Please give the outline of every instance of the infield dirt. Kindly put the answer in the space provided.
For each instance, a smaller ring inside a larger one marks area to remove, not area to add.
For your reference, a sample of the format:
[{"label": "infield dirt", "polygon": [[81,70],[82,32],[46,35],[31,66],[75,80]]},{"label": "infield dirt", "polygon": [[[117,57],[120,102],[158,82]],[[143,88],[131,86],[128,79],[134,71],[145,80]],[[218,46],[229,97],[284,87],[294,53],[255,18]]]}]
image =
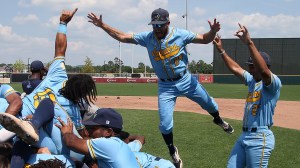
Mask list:
[{"label": "infield dirt", "polygon": [[[97,99],[96,105],[103,108],[109,108],[132,109],[158,110],[157,97],[152,97],[130,96],[98,96]],[[278,101],[277,106],[275,110],[274,121],[274,125],[276,126],[294,129],[300,130],[300,101]],[[233,119],[242,120],[244,108],[245,100],[241,99],[223,99],[215,98],[215,100],[218,104],[220,113],[222,117],[227,118]],[[176,104],[175,111],[186,112],[192,112],[197,113],[204,114],[208,115],[208,113],[200,107],[194,102],[184,97],[178,97]]]}]

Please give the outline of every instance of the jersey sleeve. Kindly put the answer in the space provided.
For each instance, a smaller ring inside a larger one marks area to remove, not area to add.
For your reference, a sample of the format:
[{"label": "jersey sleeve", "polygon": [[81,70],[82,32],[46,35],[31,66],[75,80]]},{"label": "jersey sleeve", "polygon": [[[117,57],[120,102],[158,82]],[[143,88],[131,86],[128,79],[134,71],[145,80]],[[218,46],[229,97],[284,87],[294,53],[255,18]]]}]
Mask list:
[{"label": "jersey sleeve", "polygon": [[144,47],[146,47],[147,41],[147,37],[149,37],[149,32],[143,32],[141,33],[133,34],[133,38],[136,43]]},{"label": "jersey sleeve", "polygon": [[55,57],[50,66],[46,77],[49,78],[51,78],[56,80],[63,79],[61,80],[66,80],[67,76],[67,75],[65,67],[65,57],[63,56],[57,56],[59,57]]},{"label": "jersey sleeve", "polygon": [[177,32],[176,34],[182,38],[184,44],[186,45],[192,42],[192,40],[193,40],[196,38],[197,34],[193,33],[193,32],[182,29],[178,29],[176,30]]},{"label": "jersey sleeve", "polygon": [[139,140],[135,140],[129,143],[128,144],[129,148],[130,146],[131,151],[135,152],[139,152],[141,150],[142,146],[141,142]]},{"label": "jersey sleeve", "polygon": [[271,82],[268,86],[264,85],[265,89],[266,90],[270,92],[270,93],[274,93],[274,94],[280,91],[280,89],[282,86],[281,82],[277,75],[276,75],[272,73],[271,76]]},{"label": "jersey sleeve", "polygon": [[249,86],[253,79],[253,77],[249,72],[245,70],[243,74],[244,81],[246,86]]},{"label": "jersey sleeve", "polygon": [[13,93],[19,93],[17,91],[13,89],[10,85],[4,84],[2,85],[0,85],[0,98],[5,98],[9,95]]},{"label": "jersey sleeve", "polygon": [[91,156],[94,160],[100,159],[107,158],[109,153],[111,153],[108,151],[114,150],[116,149],[112,149],[117,145],[112,143],[114,141],[109,141],[108,139],[104,138],[95,138],[97,139],[93,139],[87,140],[87,147],[88,145],[89,152]]}]

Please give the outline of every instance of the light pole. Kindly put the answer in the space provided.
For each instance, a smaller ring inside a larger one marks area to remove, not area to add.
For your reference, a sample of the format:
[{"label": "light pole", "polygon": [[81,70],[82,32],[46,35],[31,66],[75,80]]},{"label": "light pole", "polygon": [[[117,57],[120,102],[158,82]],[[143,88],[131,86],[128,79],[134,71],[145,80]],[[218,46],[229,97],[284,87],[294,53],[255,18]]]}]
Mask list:
[{"label": "light pole", "polygon": [[181,15],[183,16],[181,17],[185,19],[185,27],[187,31],[188,29],[188,23],[187,16],[188,18],[187,4],[187,0],[186,1],[186,10],[185,14]]},{"label": "light pole", "polygon": [[28,58],[28,62],[27,67],[28,68],[27,71],[28,73],[30,70],[30,58]]},{"label": "light pole", "polygon": [[103,70],[105,71],[105,62],[107,61],[104,60]]},{"label": "light pole", "polygon": [[122,67],[121,62],[121,42],[119,42],[119,75],[121,78],[121,65]]},{"label": "light pole", "polygon": [[[185,7],[186,7],[185,11],[186,9],[185,14],[181,15],[183,16],[181,17],[185,19],[185,29],[188,30],[188,12],[187,8],[188,4],[187,5],[187,0],[185,1],[186,3]],[[186,45],[187,54],[190,55],[189,51],[188,53],[188,48]]]},{"label": "light pole", "polygon": [[131,61],[132,73],[133,75],[133,63],[134,49],[134,45],[132,45],[132,60]]}]

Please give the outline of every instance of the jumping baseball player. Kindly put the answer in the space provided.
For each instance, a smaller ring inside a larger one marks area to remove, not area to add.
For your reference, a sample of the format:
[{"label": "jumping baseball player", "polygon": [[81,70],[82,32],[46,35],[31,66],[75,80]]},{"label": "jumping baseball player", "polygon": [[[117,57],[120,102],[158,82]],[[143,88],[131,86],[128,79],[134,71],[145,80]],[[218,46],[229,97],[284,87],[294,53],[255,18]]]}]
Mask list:
[{"label": "jumping baseball player", "polygon": [[215,19],[212,24],[209,20],[210,31],[204,34],[196,34],[189,31],[176,28],[170,27],[169,12],[160,8],[152,12],[150,25],[152,25],[153,31],[136,34],[127,34],[109,26],[102,21],[102,16],[98,17],[93,13],[88,14],[89,22],[101,28],[116,40],[126,43],[138,44],[147,48],[150,60],[156,74],[159,79],[158,86],[158,101],[160,121],[159,127],[163,137],[169,149],[170,154],[177,167],[182,167],[183,163],[179,156],[178,150],[173,143],[173,115],[175,103],[178,96],[183,95],[197,103],[210,114],[214,117],[213,122],[221,127],[225,131],[230,134],[234,131],[232,127],[219,116],[218,106],[212,97],[211,98],[205,89],[190,73],[187,68],[188,62],[187,51],[185,46],[190,43],[206,44],[212,42],[216,34],[220,29],[220,24]]},{"label": "jumping baseball player", "polygon": [[236,142],[232,150],[229,158],[227,168],[238,168],[245,167],[249,168],[268,167],[268,161],[275,144],[275,139],[273,133],[270,128],[273,124],[273,118],[275,107],[280,95],[281,82],[279,78],[269,70],[271,64],[269,55],[267,53],[258,51],[250,37],[249,33],[245,26],[239,25],[240,29],[235,34],[242,42],[246,44],[250,52],[250,58],[246,63],[248,66],[248,71],[243,69],[227,54],[223,48],[220,36],[217,36],[214,43],[225,63],[230,70],[234,74],[242,80],[248,88],[248,94],[245,105],[244,112],[242,133]]}]

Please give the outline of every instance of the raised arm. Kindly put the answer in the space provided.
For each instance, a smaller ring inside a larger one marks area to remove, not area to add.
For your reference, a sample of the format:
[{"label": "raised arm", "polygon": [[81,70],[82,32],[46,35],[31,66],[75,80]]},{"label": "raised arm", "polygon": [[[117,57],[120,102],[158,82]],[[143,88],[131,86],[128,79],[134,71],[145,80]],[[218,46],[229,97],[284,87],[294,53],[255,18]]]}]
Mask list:
[{"label": "raised arm", "polygon": [[239,37],[241,41],[245,43],[247,45],[250,52],[250,55],[252,59],[254,65],[260,74],[265,85],[269,85],[271,82],[271,72],[269,69],[269,68],[263,58],[260,54],[255,45],[253,41],[251,40],[250,35],[246,27],[239,24],[240,29],[236,32],[235,36]]},{"label": "raised arm", "polygon": [[210,31],[204,34],[198,34],[194,40],[191,42],[194,43],[207,44],[213,41],[215,37],[217,32],[219,31],[221,27],[220,28],[220,23],[215,20],[217,19],[214,19],[213,25],[209,20],[208,22],[210,26]]},{"label": "raised arm", "polygon": [[65,56],[66,51],[67,47],[67,38],[66,34],[67,30],[67,25],[74,15],[78,9],[77,7],[74,11],[67,11],[63,10],[61,15],[60,18],[60,22],[59,29],[56,35],[55,48],[55,57],[60,56]]},{"label": "raised arm", "polygon": [[227,54],[222,45],[222,41],[220,36],[218,35],[217,35],[213,42],[220,54],[226,65],[229,69],[229,70],[243,81],[244,81],[243,75],[244,69],[241,68],[240,65],[239,65]]},{"label": "raised arm", "polygon": [[124,43],[131,43],[135,44],[135,42],[132,37],[132,34],[126,33],[123,32],[110,26],[106,24],[102,21],[102,16],[101,14],[98,18],[94,13],[89,13],[87,17],[91,20],[87,21],[90,22],[96,26],[101,28],[112,37],[117,40]]}]

